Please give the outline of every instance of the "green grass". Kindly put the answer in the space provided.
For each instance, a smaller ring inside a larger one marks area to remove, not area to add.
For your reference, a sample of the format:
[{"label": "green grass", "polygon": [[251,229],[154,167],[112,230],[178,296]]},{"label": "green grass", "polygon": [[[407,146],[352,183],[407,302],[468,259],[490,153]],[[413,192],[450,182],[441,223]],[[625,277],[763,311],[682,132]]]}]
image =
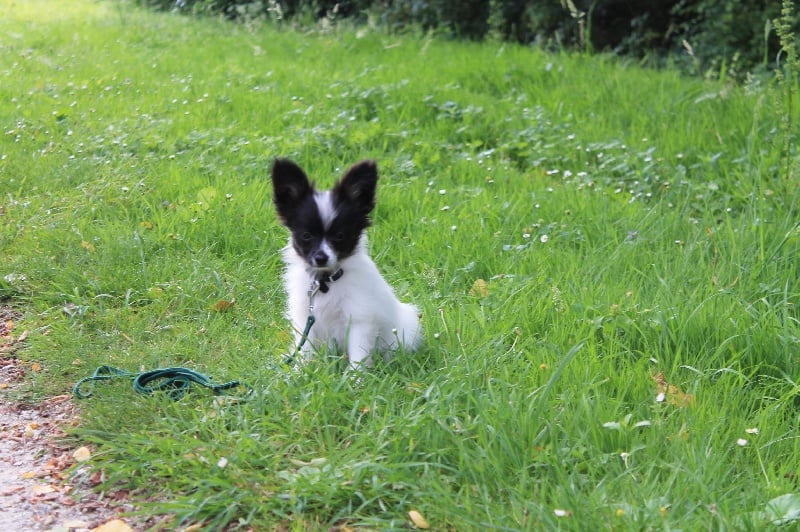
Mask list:
[{"label": "green grass", "polygon": [[[782,176],[779,89],[767,80],[740,88],[642,69],[601,57],[555,55],[509,45],[457,43],[412,35],[392,37],[365,29],[299,32],[267,25],[241,25],[144,12],[122,2],[0,2],[0,250],[0,298],[24,312],[30,347],[20,354],[26,364],[38,363],[15,398],[26,401],[63,393],[102,363],[133,370],[182,365],[210,374],[219,382],[239,377],[255,390],[245,401],[216,400],[200,389],[181,400],[134,396],[127,383],[98,384],[72,437],[94,447],[93,460],[75,471],[75,484],[86,486],[92,469],[105,472],[99,491],[127,490],[148,516],[168,516],[164,529],[202,523],[207,529],[408,528],[410,509],[421,512],[434,529],[696,529],[760,528],[773,518],[768,501],[799,491],[800,441],[797,437],[800,243],[797,176]],[[376,157],[382,174],[371,242],[374,257],[399,294],[422,308],[426,345],[418,354],[400,356],[354,383],[342,374],[339,361],[318,360],[296,374],[281,368],[281,355],[289,346],[279,253],[286,237],[271,208],[267,169],[275,156],[293,157],[324,186],[358,158]],[[673,388],[660,403],[654,377],[660,372]],[[219,300],[236,301],[227,313],[213,310]]]}]

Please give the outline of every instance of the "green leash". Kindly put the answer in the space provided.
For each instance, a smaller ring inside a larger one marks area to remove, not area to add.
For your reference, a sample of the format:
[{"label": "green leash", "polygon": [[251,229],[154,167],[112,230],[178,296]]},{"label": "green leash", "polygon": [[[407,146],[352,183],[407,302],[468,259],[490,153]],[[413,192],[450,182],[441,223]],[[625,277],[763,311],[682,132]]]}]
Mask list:
[{"label": "green leash", "polygon": [[300,353],[303,346],[307,340],[311,328],[316,321],[314,315],[310,314],[307,320],[306,325],[299,342],[293,354],[285,357],[284,363],[288,366],[290,366],[294,364],[296,358]]},{"label": "green leash", "polygon": [[[198,384],[213,391],[214,395],[218,395],[223,391],[243,385],[237,380],[219,384],[213,383],[211,377],[182,367],[174,367],[158,369],[139,373],[133,373],[107,365],[103,365],[97,368],[92,375],[79,380],[73,388],[73,395],[79,399],[86,399],[93,395],[95,382],[124,378],[130,378],[135,392],[144,395],[150,395],[156,392],[165,391],[175,400],[181,399],[189,389],[193,383]],[[310,315],[298,346],[292,356],[286,357],[285,364],[291,365],[307,339],[311,328],[315,321],[314,315]],[[81,390],[86,386],[92,386],[88,391]]]},{"label": "green leash", "polygon": [[[140,394],[149,395],[159,391],[165,391],[175,400],[181,399],[189,389],[193,382],[213,391],[216,396],[221,392],[241,385],[240,381],[235,380],[220,384],[214,384],[209,376],[181,367],[174,367],[159,369],[137,373],[133,373],[110,366],[104,365],[97,368],[93,374],[78,381],[73,388],[73,393],[76,398],[81,399],[90,398],[93,394],[95,382],[123,378],[132,378],[134,391]],[[285,359],[286,365],[291,365],[307,340],[311,329],[316,320],[313,314],[314,306],[314,299],[318,291],[327,292],[328,288],[325,282],[332,282],[339,279],[343,273],[341,269],[323,281],[317,280],[313,281],[308,292],[309,298],[309,316],[304,330],[298,345],[293,354]],[[91,385],[91,390],[87,391],[80,390],[85,385]]]},{"label": "green leash", "polygon": [[[139,373],[133,373],[110,366],[104,365],[97,368],[92,376],[84,378],[77,382],[73,389],[73,394],[80,399],[90,398],[93,394],[93,390],[95,382],[123,378],[130,378],[135,392],[145,395],[150,395],[158,391],[165,391],[175,400],[181,399],[194,383],[209,389],[216,395],[223,391],[237,387],[242,384],[237,380],[219,384],[213,383],[211,377],[205,375],[186,368],[178,367],[163,368]],[[91,385],[91,390],[84,391],[80,388],[86,385]]]}]

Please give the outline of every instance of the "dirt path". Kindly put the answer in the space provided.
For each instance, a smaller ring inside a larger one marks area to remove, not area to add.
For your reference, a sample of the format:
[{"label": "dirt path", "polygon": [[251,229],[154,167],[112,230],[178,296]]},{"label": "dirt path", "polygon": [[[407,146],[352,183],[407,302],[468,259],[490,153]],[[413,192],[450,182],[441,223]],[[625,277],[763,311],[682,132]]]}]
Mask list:
[{"label": "dirt path", "polygon": [[96,530],[122,532],[133,530],[130,519],[118,517],[118,513],[132,509],[121,501],[109,497],[101,498],[90,489],[103,480],[73,468],[81,456],[64,443],[65,428],[78,422],[78,414],[70,396],[57,396],[34,405],[10,400],[25,375],[25,366],[15,356],[28,334],[13,335],[13,323],[18,315],[6,307],[0,306],[0,532],[35,532],[42,531],[65,532]]},{"label": "dirt path", "polygon": [[68,469],[76,462],[72,450],[63,446],[56,439],[63,435],[61,427],[75,422],[75,414],[69,397],[57,397],[33,407],[25,407],[7,402],[6,397],[0,397],[0,531],[46,531],[92,530],[112,520],[118,515],[113,501],[101,501],[94,493],[88,492],[78,499],[76,489],[70,479]]},{"label": "dirt path", "polygon": [[[77,421],[70,397],[57,397],[31,407],[8,402],[3,393],[0,397],[0,531],[56,531],[60,532],[102,529],[102,526],[118,518],[118,512],[131,508],[112,500],[103,500],[85,486],[75,487],[69,468],[75,464],[74,450],[66,447],[57,440],[63,436],[62,427]],[[122,517],[122,521],[131,521]],[[114,530],[122,531],[125,527]]]}]

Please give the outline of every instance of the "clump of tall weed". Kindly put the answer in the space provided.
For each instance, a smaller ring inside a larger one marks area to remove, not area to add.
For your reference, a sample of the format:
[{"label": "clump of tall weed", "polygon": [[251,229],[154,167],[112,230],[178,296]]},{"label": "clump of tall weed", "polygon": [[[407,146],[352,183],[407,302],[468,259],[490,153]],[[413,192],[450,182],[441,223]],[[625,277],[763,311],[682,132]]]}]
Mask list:
[{"label": "clump of tall weed", "polygon": [[781,118],[781,135],[782,149],[781,176],[784,182],[792,182],[798,166],[797,157],[793,155],[794,147],[794,123],[793,119],[795,94],[797,87],[800,62],[797,51],[796,37],[792,27],[795,16],[794,0],[782,0],[781,16],[774,20],[775,30],[780,40],[780,57],[783,61],[778,63],[776,70],[777,83],[780,89],[777,104]]}]

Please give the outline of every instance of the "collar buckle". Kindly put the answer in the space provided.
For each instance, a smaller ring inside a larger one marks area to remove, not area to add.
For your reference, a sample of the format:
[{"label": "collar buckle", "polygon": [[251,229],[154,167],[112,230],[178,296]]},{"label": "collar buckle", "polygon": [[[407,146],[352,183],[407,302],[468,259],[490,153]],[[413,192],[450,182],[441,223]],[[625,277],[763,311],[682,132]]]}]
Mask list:
[{"label": "collar buckle", "polygon": [[342,277],[344,272],[342,268],[340,268],[332,273],[325,273],[315,276],[312,280],[307,292],[309,300],[309,314],[313,314],[315,297],[319,292],[326,293],[330,290],[328,284],[336,281]]}]

